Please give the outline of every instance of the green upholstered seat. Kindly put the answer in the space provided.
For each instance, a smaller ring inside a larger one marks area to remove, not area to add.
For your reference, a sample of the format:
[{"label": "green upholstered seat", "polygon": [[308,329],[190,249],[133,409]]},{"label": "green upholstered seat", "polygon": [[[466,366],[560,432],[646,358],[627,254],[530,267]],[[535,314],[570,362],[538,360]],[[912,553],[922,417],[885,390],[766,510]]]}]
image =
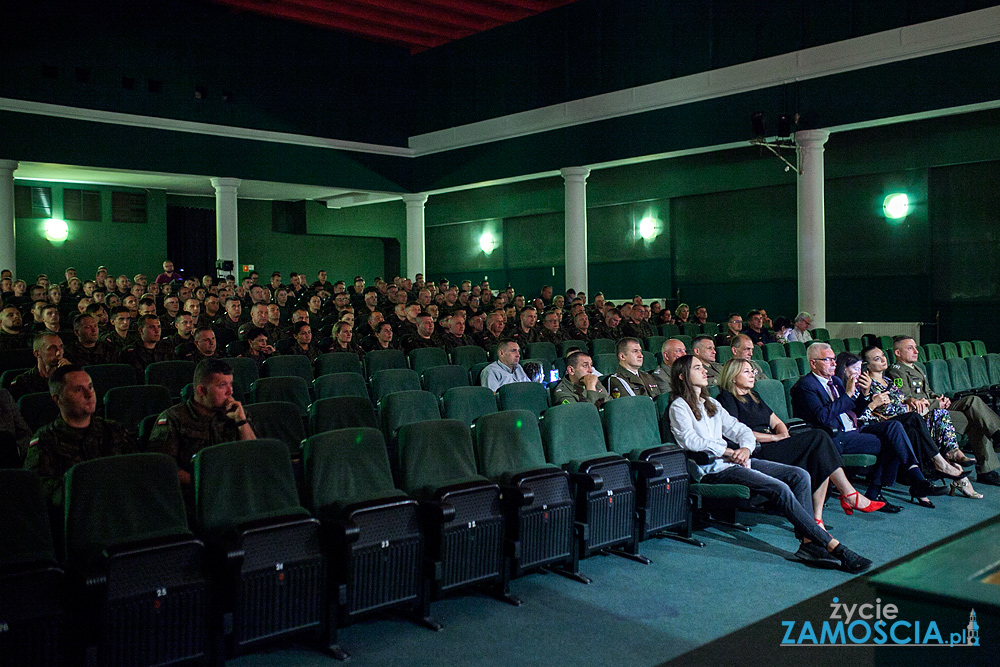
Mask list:
[{"label": "green upholstered seat", "polygon": [[501,386],[497,394],[501,410],[530,410],[538,417],[549,407],[549,392],[543,384],[532,382],[516,382]]},{"label": "green upholstered seat", "polygon": [[380,399],[388,394],[395,392],[421,390],[419,374],[415,370],[395,368],[377,371],[372,378],[372,398],[377,403]]},{"label": "green upholstered seat", "polygon": [[315,364],[315,371],[318,377],[325,375],[336,373],[354,373],[359,375],[363,375],[363,371],[360,359],[357,355],[352,352],[334,352],[322,354],[318,357]]},{"label": "green upholstered seat", "polygon": [[444,365],[426,368],[421,376],[421,382],[423,389],[430,392],[439,398],[450,388],[469,386],[470,382],[468,371],[464,367],[456,365]]},{"label": "green upholstered seat", "polygon": [[419,375],[428,368],[437,366],[448,365],[450,362],[447,352],[442,348],[432,347],[426,348],[418,348],[411,351],[408,356],[408,361],[409,367]]},{"label": "green upholstered seat", "polygon": [[340,396],[356,396],[369,398],[369,391],[362,374],[353,372],[346,371],[325,374],[318,377],[313,381],[313,393],[316,399],[328,398]]},{"label": "green upholstered seat", "polygon": [[196,518],[199,529],[203,534],[221,536],[232,534],[245,524],[281,517],[305,517],[309,514],[300,504],[296,487],[294,473],[285,442],[272,438],[224,443],[204,448],[195,454],[193,460],[196,509]]}]

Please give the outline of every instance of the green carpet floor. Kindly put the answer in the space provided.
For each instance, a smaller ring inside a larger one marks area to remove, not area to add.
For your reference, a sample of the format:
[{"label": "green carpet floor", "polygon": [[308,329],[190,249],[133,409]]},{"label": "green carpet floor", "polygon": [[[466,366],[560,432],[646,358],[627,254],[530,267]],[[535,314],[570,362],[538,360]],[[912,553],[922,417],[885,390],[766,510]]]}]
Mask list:
[{"label": "green carpet floor", "polygon": [[[525,602],[516,608],[477,593],[434,602],[431,613],[446,629],[436,633],[398,618],[376,618],[341,630],[340,645],[352,654],[351,664],[370,666],[471,665],[537,667],[617,665],[651,666],[672,661],[688,664],[777,664],[791,649],[779,649],[782,627],[773,615],[812,599],[815,604],[829,604],[829,595],[819,595],[835,587],[864,586],[867,577],[853,577],[838,571],[811,569],[791,559],[797,545],[790,524],[777,517],[754,513],[740,515],[752,533],[709,529],[696,534],[708,546],[701,548],[670,540],[652,540],[641,544],[641,552],[654,561],[648,566],[610,555],[581,561],[581,570],[595,581],[587,586],[553,575],[533,574],[512,582],[512,591]],[[850,547],[882,566],[1000,514],[1000,488],[982,485],[983,500],[946,497],[933,498],[938,508],[926,509],[907,503],[902,513],[845,516],[833,499],[827,503],[826,516],[832,533]],[[336,665],[337,661],[302,645],[284,645],[231,660],[231,666]],[[838,663],[852,667],[867,663],[864,659]],[[902,503],[901,495],[887,491],[886,496]],[[820,664],[813,658],[799,664]],[[765,625],[767,632],[750,632]]]}]

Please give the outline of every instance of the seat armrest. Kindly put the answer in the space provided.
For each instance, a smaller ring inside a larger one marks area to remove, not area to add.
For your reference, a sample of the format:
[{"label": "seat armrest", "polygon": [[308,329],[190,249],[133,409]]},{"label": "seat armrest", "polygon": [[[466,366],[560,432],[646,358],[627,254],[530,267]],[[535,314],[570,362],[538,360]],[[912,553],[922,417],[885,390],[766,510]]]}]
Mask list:
[{"label": "seat armrest", "polygon": [[660,462],[644,460],[630,461],[630,467],[641,477],[648,479],[658,478],[663,476],[663,466]]},{"label": "seat armrest", "polygon": [[501,486],[500,488],[502,497],[506,504],[516,507],[524,507],[532,505],[534,501],[534,493],[529,486]]},{"label": "seat armrest", "polygon": [[449,523],[454,520],[456,513],[454,506],[449,503],[438,500],[433,500],[429,501],[421,501],[420,506],[423,517],[430,523],[442,525]]},{"label": "seat armrest", "polygon": [[595,472],[588,473],[570,473],[570,479],[573,484],[580,489],[586,492],[596,491],[603,488],[603,479],[601,475]]}]

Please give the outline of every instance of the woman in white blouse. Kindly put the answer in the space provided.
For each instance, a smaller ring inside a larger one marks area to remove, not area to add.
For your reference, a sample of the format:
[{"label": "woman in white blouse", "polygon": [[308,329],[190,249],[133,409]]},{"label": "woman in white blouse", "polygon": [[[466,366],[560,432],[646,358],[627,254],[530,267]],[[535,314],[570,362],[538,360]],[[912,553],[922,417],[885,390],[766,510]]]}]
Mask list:
[{"label": "woman in white blouse", "polygon": [[[811,484],[808,473],[800,468],[750,457],[757,445],[752,431],[733,417],[709,396],[707,373],[701,361],[691,354],[674,361],[671,376],[672,400],[668,411],[671,429],[679,446],[689,452],[689,467],[695,480],[704,483],[723,483],[743,485],[770,501],[794,526],[796,535],[801,541],[796,557],[805,562],[822,567],[838,567],[851,573],[859,573],[869,568],[872,562],[848,549],[817,525],[811,513]],[[737,444],[735,449],[728,447],[725,438]]]}]

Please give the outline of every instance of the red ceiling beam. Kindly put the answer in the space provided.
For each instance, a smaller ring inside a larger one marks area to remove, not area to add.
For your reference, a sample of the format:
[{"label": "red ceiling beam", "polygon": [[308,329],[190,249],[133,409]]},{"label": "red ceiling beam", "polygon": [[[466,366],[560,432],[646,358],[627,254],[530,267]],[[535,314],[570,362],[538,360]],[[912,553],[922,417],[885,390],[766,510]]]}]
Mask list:
[{"label": "red ceiling beam", "polygon": [[518,9],[505,8],[491,2],[482,2],[478,0],[414,0],[418,4],[442,8],[462,14],[487,18],[494,22],[494,26],[515,21],[525,18],[533,13]]},{"label": "red ceiling beam", "polygon": [[306,11],[285,5],[281,5],[270,2],[260,2],[253,0],[214,0],[232,7],[270,16],[302,22],[329,28],[333,28],[413,48],[430,48],[443,43],[441,39],[417,35],[413,33],[376,26],[367,25],[353,21],[345,21],[332,18],[319,18],[314,12]]},{"label": "red ceiling beam", "polygon": [[530,11],[532,15],[546,11],[576,1],[574,0],[494,0],[494,4],[501,4],[508,5],[524,9]]},{"label": "red ceiling beam", "polygon": [[448,41],[460,38],[471,34],[470,29],[449,25],[445,25],[435,21],[414,19],[413,17],[382,11],[365,4],[342,2],[332,3],[321,0],[277,0],[275,4],[284,4],[314,11],[320,17],[335,17],[347,21],[361,21],[366,23],[382,25],[392,28],[400,29],[407,32],[420,33],[444,39]]},{"label": "red ceiling beam", "polygon": [[494,26],[495,22],[482,19],[461,13],[442,10],[437,6],[430,6],[407,0],[355,0],[359,4],[376,7],[383,11],[391,12],[402,16],[417,17],[461,27],[474,31],[481,31]]}]

